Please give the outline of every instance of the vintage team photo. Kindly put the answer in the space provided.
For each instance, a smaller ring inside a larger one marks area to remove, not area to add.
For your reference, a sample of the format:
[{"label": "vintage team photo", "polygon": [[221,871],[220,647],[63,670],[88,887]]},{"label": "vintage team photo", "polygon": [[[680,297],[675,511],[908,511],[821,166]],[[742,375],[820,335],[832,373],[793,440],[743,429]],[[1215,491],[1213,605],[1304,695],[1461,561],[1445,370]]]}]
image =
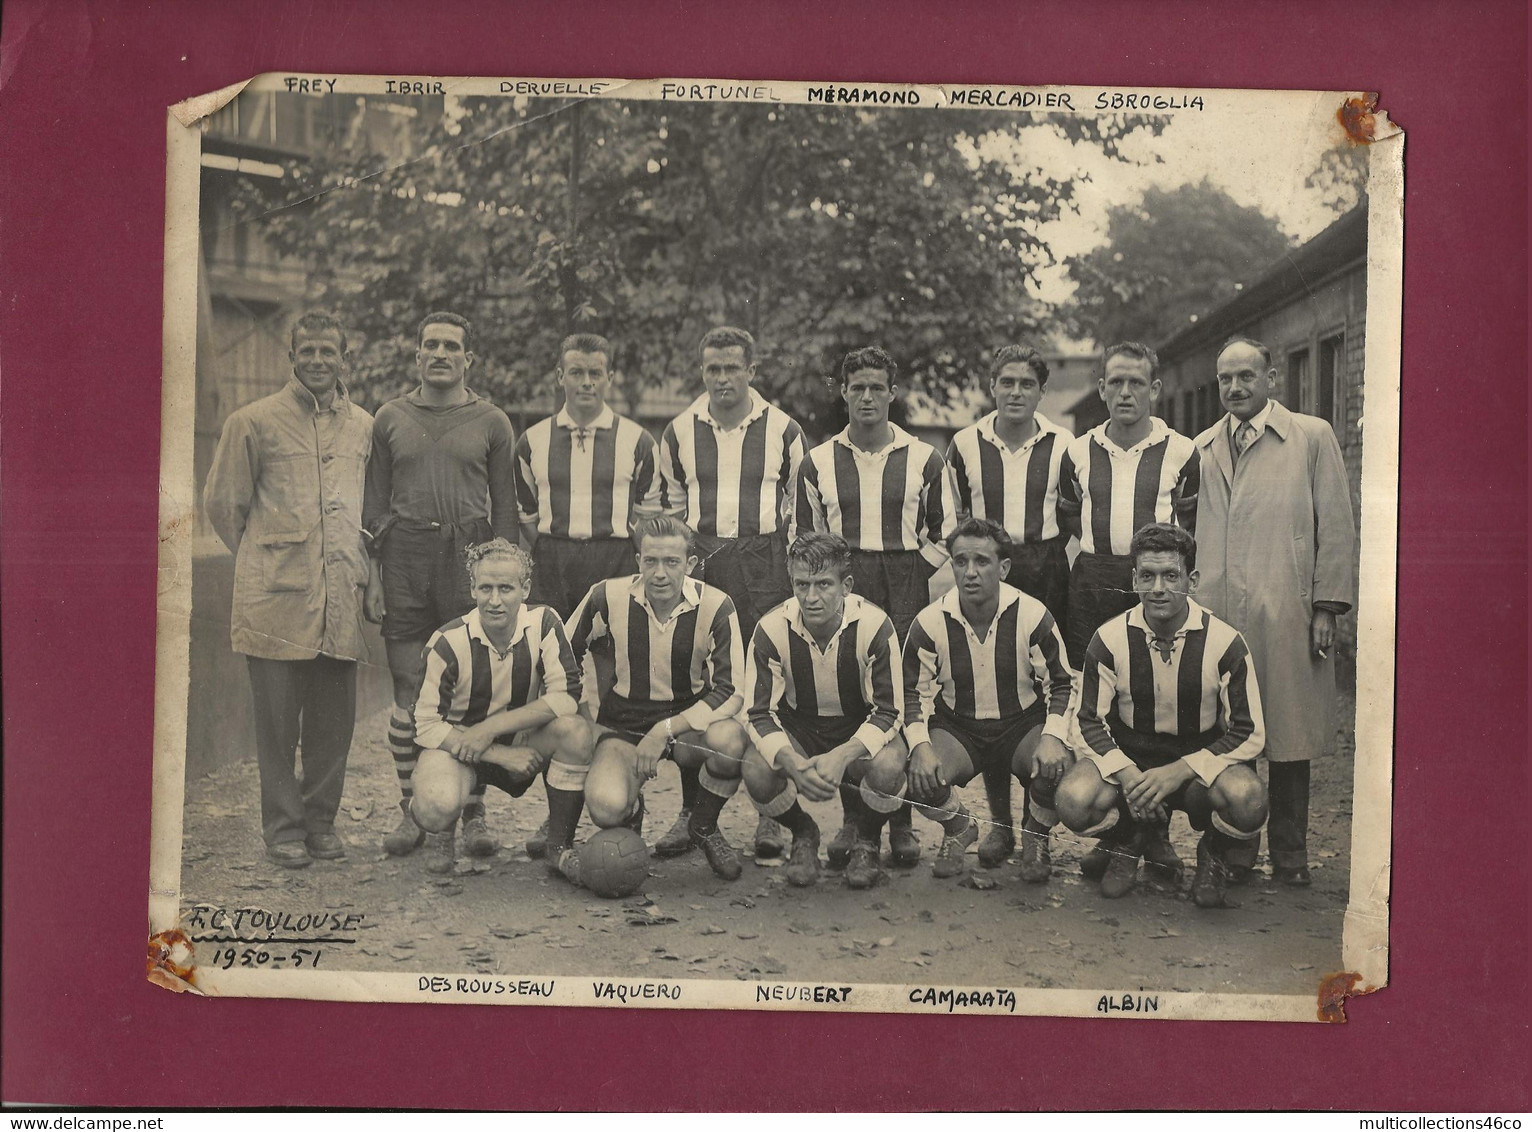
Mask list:
[{"label": "vintage team photo", "polygon": [[172,120],[167,247],[166,512],[182,517],[163,542],[153,923],[162,982],[209,993],[457,1001],[1306,1018],[1329,977],[1386,978],[1397,408],[1398,233],[1400,137],[1369,144],[1346,132],[1341,95],[1206,91],[1126,102],[1082,87],[1048,98],[1002,88],[265,77],[187,127]]}]

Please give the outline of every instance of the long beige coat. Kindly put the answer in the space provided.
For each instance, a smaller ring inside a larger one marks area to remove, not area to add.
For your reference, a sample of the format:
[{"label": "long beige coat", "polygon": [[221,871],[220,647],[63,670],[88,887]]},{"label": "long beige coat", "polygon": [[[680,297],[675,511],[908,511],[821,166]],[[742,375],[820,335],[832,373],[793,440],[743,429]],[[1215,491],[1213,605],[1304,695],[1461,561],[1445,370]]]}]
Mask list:
[{"label": "long beige coat", "polygon": [[1241,631],[1252,651],[1265,715],[1268,756],[1275,761],[1302,761],[1334,748],[1336,695],[1333,648],[1328,658],[1316,659],[1309,646],[1313,603],[1328,600],[1350,608],[1355,600],[1355,524],[1342,454],[1331,426],[1321,418],[1295,413],[1273,401],[1266,428],[1235,465],[1227,416],[1195,439],[1200,457],[1201,480],[1196,525],[1198,583],[1196,600]]}]

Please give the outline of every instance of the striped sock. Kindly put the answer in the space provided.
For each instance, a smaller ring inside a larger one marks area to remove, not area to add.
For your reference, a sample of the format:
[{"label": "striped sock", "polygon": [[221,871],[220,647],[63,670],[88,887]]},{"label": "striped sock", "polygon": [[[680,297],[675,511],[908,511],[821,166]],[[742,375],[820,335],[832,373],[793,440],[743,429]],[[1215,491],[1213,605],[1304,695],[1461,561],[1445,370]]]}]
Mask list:
[{"label": "striped sock", "polygon": [[408,800],[413,796],[412,777],[418,755],[414,740],[414,724],[411,712],[394,704],[390,716],[387,739],[403,799]]}]

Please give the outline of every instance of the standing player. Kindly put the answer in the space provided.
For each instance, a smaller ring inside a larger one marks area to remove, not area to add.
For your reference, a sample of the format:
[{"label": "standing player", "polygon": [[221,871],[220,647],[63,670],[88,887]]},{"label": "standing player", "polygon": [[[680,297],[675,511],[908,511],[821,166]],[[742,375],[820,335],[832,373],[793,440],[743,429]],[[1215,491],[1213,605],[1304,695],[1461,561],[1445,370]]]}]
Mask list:
[{"label": "standing player", "polygon": [[[1071,664],[1078,670],[1084,660],[1085,649],[1099,625],[1137,604],[1129,546],[1135,532],[1148,523],[1175,521],[1190,531],[1195,518],[1200,466],[1193,442],[1150,414],[1161,393],[1157,356],[1147,345],[1124,341],[1106,349],[1098,391],[1109,412],[1107,421],[1069,443],[1060,469],[1058,510],[1065,528],[1080,538],[1080,551],[1070,572],[1065,640]],[[1145,856],[1166,879],[1180,875],[1182,863],[1170,843],[1167,823],[1151,827]],[[1097,878],[1108,863],[1104,851],[1092,851],[1081,864],[1087,876]]]},{"label": "standing player", "polygon": [[[1310,884],[1306,845],[1310,760],[1332,748],[1335,732],[1336,690],[1333,654],[1336,618],[1350,608],[1355,590],[1354,561],[1356,532],[1344,462],[1331,425],[1320,418],[1297,413],[1269,399],[1276,376],[1267,347],[1251,339],[1237,338],[1226,344],[1216,360],[1220,398],[1229,415],[1196,438],[1203,474],[1197,524],[1204,570],[1201,595],[1209,610],[1239,626],[1250,646],[1266,704],[1271,814],[1267,835],[1274,879],[1296,887]],[[1256,845],[1250,844],[1236,866],[1238,875],[1253,866]]]},{"label": "standing player", "polygon": [[[805,449],[800,425],[750,387],[756,371],[754,338],[736,327],[718,327],[706,332],[699,347],[705,392],[665,428],[659,448],[663,506],[696,531],[700,578],[732,598],[746,642],[763,613],[790,597],[786,570],[787,522],[792,485]],[[654,847],[661,857],[685,852],[691,844],[688,823],[698,799],[698,768],[682,766],[682,815]],[[754,848],[758,857],[778,857],[784,848],[780,826],[763,818],[758,824]]]},{"label": "standing player", "polygon": [[1087,647],[1079,697],[1078,728],[1086,746],[1084,757],[1067,773],[1057,792],[1058,813],[1076,833],[1104,838],[1111,858],[1100,883],[1102,894],[1113,899],[1131,891],[1144,847],[1144,822],[1164,822],[1172,809],[1186,812],[1194,829],[1202,830],[1192,895],[1198,907],[1225,907],[1229,856],[1258,835],[1267,813],[1267,797],[1253,764],[1264,742],[1260,694],[1246,643],[1237,631],[1189,599],[1197,584],[1195,541],[1183,530],[1165,523],[1143,527],[1132,539],[1133,584],[1142,604],[1102,625]]},{"label": "standing player", "polygon": [[[897,364],[877,346],[849,352],[841,364],[841,391],[850,415],[847,429],[808,452],[799,477],[794,516],[794,534],[812,530],[826,531],[844,538],[851,548],[851,568],[860,597],[889,613],[901,642],[917,614],[930,602],[930,579],[948,558],[943,544],[956,523],[950,475],[941,454],[889,421],[889,407],[896,393]],[[895,865],[912,866],[921,853],[906,804],[889,824],[890,851]],[[832,866],[843,865],[857,832],[849,809],[844,825],[827,850]]]},{"label": "standing player", "polygon": [[745,761],[744,779],[757,810],[787,826],[794,836],[785,878],[796,887],[812,885],[818,878],[819,827],[797,802],[800,794],[814,801],[827,801],[839,790],[857,833],[844,869],[850,888],[870,888],[881,876],[877,851],[883,823],[903,804],[907,748],[898,734],[902,719],[903,688],[893,624],[885,612],[852,592],[850,549],[841,537],[814,532],[798,537],[790,548],[788,565],[794,597],[765,615],[751,640],[747,680],[749,730],[755,746]]},{"label": "standing player", "polygon": [[[638,574],[595,583],[572,617],[570,635],[577,661],[603,643],[616,661],[612,690],[601,696],[595,718],[598,740],[585,795],[589,813],[598,828],[626,825],[641,833],[644,814],[643,784],[656,776],[659,761],[667,756],[697,772],[700,785],[687,822],[690,844],[701,847],[714,873],[726,880],[738,879],[743,869],[738,855],[717,826],[722,807],[738,788],[748,738],[737,719],[744,700],[737,687],[744,673],[744,653],[732,600],[720,590],[687,576],[696,563],[691,529],[677,519],[661,515],[642,520],[636,530]],[[560,869],[578,883],[578,855],[568,853]],[[592,679],[586,679],[586,711],[595,697]]]},{"label": "standing player", "polygon": [[[293,870],[309,866],[312,858],[339,859],[347,853],[333,826],[341,800],[355,717],[357,660],[363,651],[358,599],[369,574],[361,520],[363,478],[372,432],[372,417],[349,401],[342,379],[349,359],[344,329],[332,315],[308,311],[297,320],[290,334],[291,379],[277,392],[236,410],[225,423],[204,488],[204,506],[211,525],[235,556],[231,628],[231,648],[247,657],[253,700],[263,835],[269,859]],[[299,742],[303,750],[301,782],[294,772]]]},{"label": "standing player", "polygon": [[525,606],[533,566],[524,551],[501,538],[471,548],[465,556],[476,608],[435,631],[427,644],[425,676],[414,715],[421,752],[413,778],[413,799],[407,814],[432,841],[426,869],[439,874],[453,871],[453,826],[490,784],[519,798],[543,771],[549,810],[548,843],[555,857],[571,844],[583,804],[583,788],[591,756],[590,726],[577,714],[578,670],[558,617],[548,606]]},{"label": "standing player", "polygon": [[[1002,524],[1010,540],[1010,566],[1005,581],[1043,603],[1062,632],[1066,622],[1069,569],[1066,547],[1069,536],[1061,527],[1058,514],[1059,475],[1064,453],[1073,436],[1036,411],[1049,377],[1048,365],[1034,349],[1008,344],[995,351],[990,368],[990,390],[997,409],[955,435],[946,457],[953,471],[960,513]],[[993,823],[979,847],[979,859],[987,868],[999,864],[1014,848],[1009,771],[997,761],[982,775]]]},{"label": "standing player", "polygon": [[629,533],[635,520],[658,511],[659,492],[654,440],[638,423],[618,414],[606,403],[610,388],[612,347],[606,338],[593,334],[574,334],[562,342],[557,376],[566,400],[560,412],[529,427],[516,444],[518,498],[523,538],[533,551],[535,564],[530,601],[551,605],[566,621],[595,582],[630,574],[634,555]]},{"label": "standing player", "polygon": [[1063,642],[1051,614],[1040,601],[1002,582],[1009,572],[1011,551],[1006,531],[992,520],[962,519],[949,541],[957,587],[919,613],[904,646],[905,734],[910,748],[909,779],[911,799],[935,810],[946,834],[932,873],[941,878],[964,872],[963,854],[978,838],[977,824],[960,802],[951,803],[951,787],[964,785],[977,774],[1001,775],[1008,789],[1013,774],[1027,789],[1027,815],[1022,828],[1021,877],[1030,883],[1043,883],[1050,875],[1049,835],[1058,818],[1053,808],[1055,787],[1073,761],[1065,743],[1074,676],[1065,662]]},{"label": "standing player", "polygon": [[[425,670],[424,645],[434,629],[474,607],[464,563],[465,548],[497,536],[513,541],[518,537],[513,430],[504,412],[468,389],[464,381],[473,361],[471,325],[461,315],[433,311],[419,323],[416,359],[420,385],[381,407],[376,417],[363,516],[380,567],[367,587],[368,616],[380,619],[393,683],[394,705],[387,736],[402,794],[400,825],[383,840],[386,852],[402,855],[412,852],[424,839],[408,815],[416,748],[412,711]],[[464,848],[470,855],[492,855],[498,848],[485,823],[481,782],[462,814]]]}]

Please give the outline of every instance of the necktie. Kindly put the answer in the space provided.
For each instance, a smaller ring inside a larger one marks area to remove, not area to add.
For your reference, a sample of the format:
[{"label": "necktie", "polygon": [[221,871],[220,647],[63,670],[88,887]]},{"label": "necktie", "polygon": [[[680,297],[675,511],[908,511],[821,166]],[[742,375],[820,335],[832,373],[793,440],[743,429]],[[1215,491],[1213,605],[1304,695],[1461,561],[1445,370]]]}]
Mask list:
[{"label": "necktie", "polygon": [[1237,455],[1242,456],[1257,437],[1257,433],[1254,427],[1248,422],[1244,422],[1236,432],[1235,437],[1235,446]]}]

